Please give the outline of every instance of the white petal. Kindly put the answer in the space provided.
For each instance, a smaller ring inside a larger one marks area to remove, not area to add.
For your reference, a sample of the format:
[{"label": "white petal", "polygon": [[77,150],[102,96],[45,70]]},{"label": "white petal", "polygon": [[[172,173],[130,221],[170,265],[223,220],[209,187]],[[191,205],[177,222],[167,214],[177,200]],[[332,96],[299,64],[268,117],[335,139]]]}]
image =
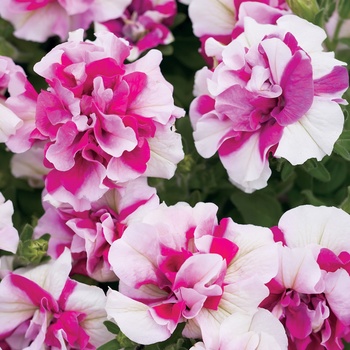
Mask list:
[{"label": "white petal", "polygon": [[340,107],[336,102],[324,100],[315,96],[313,104],[307,113],[295,123],[289,125],[284,128],[282,136],[274,155],[276,157],[282,157],[286,159],[294,165],[301,164],[311,158],[315,158],[320,161],[326,155],[331,154],[334,144],[342,132],[344,119],[343,113]]},{"label": "white petal", "polygon": [[293,248],[292,249],[286,246],[279,246],[280,258],[280,270],[276,279],[283,286],[288,289],[292,289],[300,293],[313,294],[322,293],[324,290],[324,285],[322,281],[322,276],[320,268],[316,261],[315,257],[312,250],[303,247]]},{"label": "white petal", "polygon": [[151,152],[150,159],[147,164],[147,170],[143,175],[153,177],[159,177],[169,179],[174,175],[177,165],[184,157],[184,153],[182,147],[181,135],[171,130],[168,125],[168,131],[166,126],[163,130],[159,130],[160,132],[156,133],[154,137],[149,139],[149,144]]},{"label": "white petal", "polygon": [[125,335],[133,341],[138,343],[147,345],[165,340],[171,335],[166,326],[158,325],[152,317],[149,311],[149,307],[144,304],[129,298],[116,291],[109,290],[107,297],[106,311],[109,317],[114,319],[121,330]]},{"label": "white petal", "polygon": [[286,243],[289,247],[305,247],[316,244],[329,249],[338,254],[343,251],[350,251],[350,215],[340,209],[333,207],[323,207],[325,206],[316,207],[309,205],[304,205],[292,209],[286,212],[280,219],[278,226],[283,232],[285,237]]},{"label": "white petal", "polygon": [[259,150],[259,133],[255,133],[236,151],[220,157],[222,162],[228,173],[231,182],[245,192],[250,193],[255,190],[263,188],[267,186],[267,181],[271,174],[268,162],[264,159],[262,160]]},{"label": "white petal", "polygon": [[189,13],[193,26],[193,30],[196,36],[200,37],[206,34],[217,35],[230,35],[234,27],[235,21],[235,12],[232,0],[192,0],[189,6]]},{"label": "white petal", "polygon": [[219,120],[218,116],[214,113],[206,113],[202,118],[198,120],[193,135],[195,141],[195,145],[198,152],[202,157],[207,158],[211,157],[215,154],[227,135],[231,129],[232,122],[229,119],[225,120]]}]

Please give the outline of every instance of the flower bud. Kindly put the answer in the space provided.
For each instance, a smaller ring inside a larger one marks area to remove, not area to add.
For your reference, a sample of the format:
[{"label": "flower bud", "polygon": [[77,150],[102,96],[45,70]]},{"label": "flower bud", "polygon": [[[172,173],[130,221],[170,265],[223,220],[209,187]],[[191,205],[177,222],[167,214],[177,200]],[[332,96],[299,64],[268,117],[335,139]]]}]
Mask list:
[{"label": "flower bud", "polygon": [[317,13],[319,12],[319,7],[316,0],[285,0],[292,11],[292,12],[300,17],[305,19],[311,22],[313,22]]},{"label": "flower bud", "polygon": [[24,266],[31,264],[39,264],[46,255],[48,247],[48,237],[43,237],[36,240],[30,240],[20,241],[18,247],[17,254],[17,258],[16,264]]}]

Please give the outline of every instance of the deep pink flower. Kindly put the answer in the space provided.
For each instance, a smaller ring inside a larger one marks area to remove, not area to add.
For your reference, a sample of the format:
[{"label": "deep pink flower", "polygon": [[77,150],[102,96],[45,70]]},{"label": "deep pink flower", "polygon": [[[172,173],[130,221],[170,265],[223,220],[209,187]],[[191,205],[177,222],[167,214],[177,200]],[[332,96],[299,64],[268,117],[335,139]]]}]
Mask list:
[{"label": "deep pink flower", "polygon": [[193,208],[182,202],[170,207],[162,204],[156,209],[146,214],[140,222],[131,222],[121,238],[113,243],[109,255],[109,261],[119,279],[119,292],[110,290],[106,307],[108,315],[114,319],[123,332],[131,339],[142,344],[154,343],[168,338],[180,322],[187,322],[182,335],[191,338],[202,339],[210,349],[218,343],[220,325],[229,315],[238,311],[255,312],[259,301],[265,298],[266,292],[263,282],[274,276],[276,272],[275,247],[271,234],[265,228],[235,224],[231,219],[224,219],[218,224],[216,216],[217,207],[209,203],[199,203]]},{"label": "deep pink flower", "polygon": [[145,177],[118,186],[105,193],[101,199],[91,203],[91,209],[82,211],[76,211],[67,203],[53,205],[44,201],[45,213],[39,220],[33,235],[37,238],[46,233],[50,233],[48,253],[51,257],[57,258],[67,246],[70,250],[73,258],[73,268],[72,273],[87,275],[98,281],[115,281],[116,277],[108,261],[108,255],[111,244],[117,239],[119,239],[130,222],[134,220],[139,220],[142,215],[151,209],[158,206],[159,202],[155,189],[148,186]]},{"label": "deep pink flower", "polygon": [[143,52],[149,49],[157,47],[159,45],[166,45],[170,43],[174,40],[169,28],[176,14],[176,0],[133,0],[121,17],[105,22],[99,23],[95,23],[95,30],[98,31],[107,29],[115,34],[119,37],[124,38],[129,41],[131,48],[131,52],[128,60],[134,60]]},{"label": "deep pink flower", "polygon": [[19,269],[5,276],[0,285],[0,296],[2,301],[0,305],[0,336],[1,346],[7,345],[13,350],[21,350],[29,346],[30,349],[41,349],[45,348],[58,349],[87,349],[92,350],[112,339],[113,335],[107,331],[103,323],[106,319],[105,306],[105,294],[100,288],[76,282],[68,278],[71,267],[70,253],[67,249],[57,260],[31,268]]},{"label": "deep pink flower", "polygon": [[342,131],[344,118],[342,111],[338,103],[346,103],[341,97],[348,86],[348,74],[343,62],[336,60],[332,52],[323,52],[322,43],[326,36],[324,30],[294,15],[285,15],[278,19],[276,25],[260,24],[250,17],[244,18],[244,32],[225,47],[213,39],[208,39],[206,43],[207,54],[215,57],[219,64],[211,71],[205,67],[197,73],[194,92],[197,97],[191,104],[190,116],[194,131],[195,144],[199,153],[206,158],[213,156],[217,150],[221,161],[228,172],[231,182],[247,192],[251,192],[266,186],[271,172],[268,161],[270,153],[277,158],[283,157],[294,165],[303,163],[310,158],[321,159],[332,152],[333,146]]},{"label": "deep pink flower", "polygon": [[340,209],[332,207],[316,207],[305,205],[290,210],[282,216],[277,227],[272,229],[275,234],[276,239],[284,242],[284,246],[279,246],[280,263],[278,275],[268,283],[270,294],[261,305],[271,311],[284,324],[289,340],[289,349],[317,349],[322,348],[334,350],[344,348],[342,340],[349,340],[350,332],[350,302],[348,296],[350,285],[350,216]]},{"label": "deep pink flower", "polygon": [[87,209],[92,201],[99,199],[109,188],[141,176],[172,177],[176,169],[176,165],[183,157],[181,136],[174,131],[173,126],[176,118],[183,116],[184,111],[174,106],[172,94],[173,88],[162,76],[159,66],[162,57],[159,51],[153,50],[141,59],[130,64],[123,64],[130,51],[126,42],[109,32],[98,33],[95,42],[82,41],[82,30],[72,33],[69,41],[57,46],[35,65],[35,71],[46,79],[50,87],[39,94],[37,106],[36,123],[40,139],[47,142],[45,153],[45,165],[51,169],[46,179],[46,187],[49,194],[54,194],[59,202],[71,202],[76,210]]},{"label": "deep pink flower", "polygon": [[0,16],[12,23],[15,28],[14,35],[22,39],[40,42],[44,42],[51,36],[58,35],[62,41],[68,37],[68,32],[80,28],[87,29],[93,21],[106,21],[120,16],[132,0],[120,0],[116,1],[110,0],[2,0],[0,3]]}]

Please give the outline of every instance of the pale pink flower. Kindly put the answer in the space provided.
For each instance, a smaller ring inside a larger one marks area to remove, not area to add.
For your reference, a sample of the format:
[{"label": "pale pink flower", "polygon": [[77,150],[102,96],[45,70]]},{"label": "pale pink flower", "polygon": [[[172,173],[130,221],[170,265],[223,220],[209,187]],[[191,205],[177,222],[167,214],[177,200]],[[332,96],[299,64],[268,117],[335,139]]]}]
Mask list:
[{"label": "pale pink flower", "polygon": [[277,227],[272,229],[275,235],[275,239],[283,242],[284,246],[279,246],[280,261],[278,274],[268,285],[271,295],[260,305],[270,310],[284,324],[289,340],[289,348],[298,350],[323,348],[328,349],[343,349],[342,340],[350,341],[350,301],[348,295],[350,284],[350,216],[340,209],[333,207],[316,207],[305,205],[290,210],[281,217]]},{"label": "pale pink flower", "polygon": [[[35,113],[37,93],[33,87],[28,81],[24,70],[19,66],[14,63],[12,59],[4,56],[0,56],[0,110],[1,114],[0,123],[0,142],[5,142],[8,148],[14,152],[23,152],[29,149],[32,144],[30,137],[31,132],[35,129]],[[5,97],[6,91],[10,97]]]},{"label": "pale pink flower", "polygon": [[183,157],[181,135],[175,133],[174,124],[176,118],[183,116],[185,111],[174,106],[172,93],[174,88],[164,79],[159,66],[162,57],[159,51],[153,50],[139,60],[129,64],[123,64],[130,51],[126,42],[109,32],[98,33],[95,41],[82,41],[82,30],[72,33],[68,42],[58,45],[33,67],[37,73],[45,78],[49,85],[49,89],[40,93],[38,97],[36,123],[40,139],[47,142],[45,153],[45,165],[51,169],[46,178],[46,188],[49,194],[54,196],[61,202],[71,202],[75,210],[86,209],[91,201],[97,200],[111,187],[141,176],[172,177],[176,169],[176,165]]},{"label": "pale pink flower", "polygon": [[255,313],[249,313],[237,312],[227,317],[220,326],[219,335],[219,342],[209,347],[202,342],[196,343],[190,350],[241,350],[245,349],[256,350],[272,349],[277,350],[283,350],[288,348],[288,342],[285,331],[281,323],[271,313],[266,310],[259,308]]},{"label": "pale pink flower", "polygon": [[117,279],[108,261],[108,253],[111,245],[115,240],[119,239],[130,222],[140,219],[145,213],[159,205],[159,200],[155,189],[147,185],[147,178],[140,178],[120,185],[104,194],[101,199],[91,203],[91,209],[82,211],[75,211],[69,203],[62,203],[56,206],[44,201],[45,214],[39,219],[33,236],[37,238],[46,233],[50,234],[48,253],[51,257],[57,258],[67,246],[71,251],[73,259],[73,268],[72,273],[87,275],[98,281],[113,281]]},{"label": "pale pink flower", "polygon": [[106,307],[109,317],[113,318],[124,334],[138,343],[148,344],[167,339],[181,322],[187,322],[182,335],[191,338],[202,339],[210,348],[218,343],[220,325],[227,316],[236,312],[255,312],[260,300],[265,299],[266,291],[264,284],[276,274],[276,246],[272,239],[271,233],[266,228],[235,224],[231,219],[224,219],[218,224],[216,216],[217,207],[210,203],[199,203],[193,208],[186,203],[181,202],[169,207],[164,204],[146,214],[141,222],[132,222],[125,231],[122,238],[113,243],[109,255],[109,261],[114,271],[119,278],[119,291],[109,290]]},{"label": "pale pink flower", "polygon": [[9,200],[5,201],[4,197],[0,192],[0,249],[8,251],[14,253],[16,253],[17,248],[19,240],[19,235],[17,229],[13,226],[12,217],[14,213],[13,203]]},{"label": "pale pink flower", "polygon": [[207,54],[215,56],[220,63],[213,71],[204,68],[197,73],[194,92],[197,96],[190,106],[190,116],[194,131],[195,144],[198,151],[206,159],[218,152],[220,159],[227,171],[231,182],[248,193],[266,186],[271,173],[268,160],[270,154],[277,158],[283,157],[294,165],[303,163],[310,158],[321,159],[332,152],[334,144],[342,131],[344,118],[342,111],[338,103],[345,103],[341,96],[348,87],[348,74],[344,63],[334,58],[334,52],[323,52],[322,42],[326,37],[324,30],[294,15],[285,15],[278,19],[276,25],[260,24],[250,17],[244,18],[244,32],[228,45],[224,46],[209,38],[206,44]]},{"label": "pale pink flower", "polygon": [[128,59],[131,60],[138,58],[141,53],[149,49],[157,47],[159,45],[166,45],[172,42],[174,39],[169,27],[173,22],[176,12],[176,0],[133,0],[121,16],[106,22],[99,23],[95,22],[95,31],[108,30],[112,32],[119,37],[124,38],[131,44],[131,51]]},{"label": "pale pink flower", "polygon": [[104,309],[106,300],[104,292],[100,288],[77,282],[68,278],[71,266],[70,250],[66,250],[57,260],[36,267],[19,269],[7,275],[0,283],[0,340],[10,345],[12,350],[22,350],[28,345],[30,349],[37,350],[46,348],[57,349],[94,349],[112,339],[113,335],[107,330],[103,323],[106,319],[106,313]]},{"label": "pale pink flower", "polygon": [[15,28],[14,35],[19,38],[39,42],[45,42],[50,36],[58,35],[62,41],[67,39],[69,31],[75,30],[79,28],[87,29],[93,21],[106,21],[120,16],[132,0],[68,0],[2,0],[0,3],[0,16],[12,23]]}]

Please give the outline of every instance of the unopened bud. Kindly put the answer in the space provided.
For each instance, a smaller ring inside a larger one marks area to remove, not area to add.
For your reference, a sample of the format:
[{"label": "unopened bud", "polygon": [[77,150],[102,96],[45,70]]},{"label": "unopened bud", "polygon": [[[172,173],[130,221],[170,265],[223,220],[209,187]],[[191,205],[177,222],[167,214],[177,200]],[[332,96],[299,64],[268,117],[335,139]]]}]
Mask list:
[{"label": "unopened bud", "polygon": [[[292,11],[292,12],[300,17],[312,22],[315,20],[316,15],[320,10],[316,0],[285,0]],[[347,1],[349,0],[344,0]]]}]

